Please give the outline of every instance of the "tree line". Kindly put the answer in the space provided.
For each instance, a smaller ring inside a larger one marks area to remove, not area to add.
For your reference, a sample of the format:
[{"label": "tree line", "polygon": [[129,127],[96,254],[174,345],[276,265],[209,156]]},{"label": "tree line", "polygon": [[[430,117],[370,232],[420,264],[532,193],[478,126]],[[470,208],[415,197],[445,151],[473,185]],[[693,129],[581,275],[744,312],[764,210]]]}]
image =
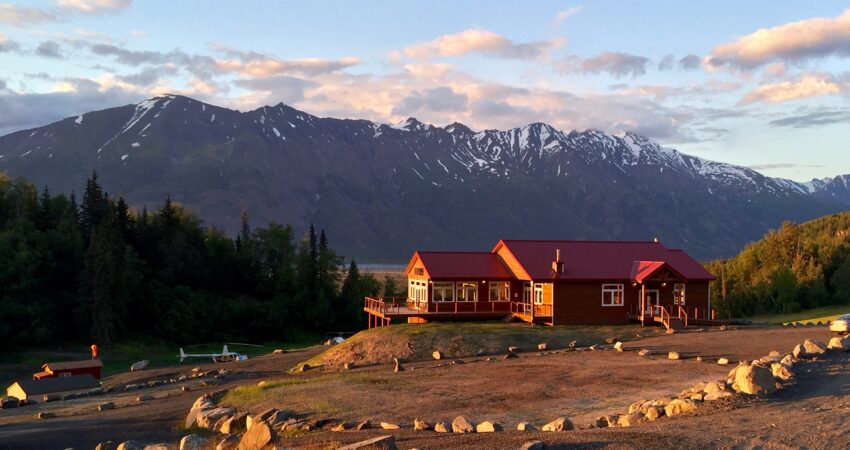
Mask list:
[{"label": "tree line", "polygon": [[232,238],[218,228],[204,226],[197,216],[167,198],[156,211],[133,211],[122,196],[109,196],[98,182],[96,172],[87,182],[80,203],[73,193],[53,195],[46,186],[40,193],[32,183],[0,174],[0,340],[6,350],[62,342],[96,342],[103,345],[126,339],[151,338],[184,343],[232,339],[259,341],[294,339],[307,332],[359,330],[367,323],[362,308],[363,296],[377,294],[383,287],[373,276],[360,273],[353,259],[344,271],[343,259],[332,250],[324,230],[317,232],[312,225],[304,237],[299,239],[291,226],[272,223],[266,227],[251,228],[244,210],[239,234]]},{"label": "tree line", "polygon": [[778,229],[769,231],[760,241],[749,244],[734,258],[711,261],[705,265],[718,279],[712,283],[712,306],[721,310],[721,317],[744,317],[767,313],[786,313],[823,306],[850,304],[850,212],[826,216],[800,225],[785,221]]}]

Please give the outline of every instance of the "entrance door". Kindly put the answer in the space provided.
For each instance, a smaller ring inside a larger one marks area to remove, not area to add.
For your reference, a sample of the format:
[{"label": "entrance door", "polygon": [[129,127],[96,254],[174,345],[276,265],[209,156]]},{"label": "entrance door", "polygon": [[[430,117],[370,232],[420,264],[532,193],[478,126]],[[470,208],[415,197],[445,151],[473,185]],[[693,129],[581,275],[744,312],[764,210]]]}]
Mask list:
[{"label": "entrance door", "polygon": [[660,309],[660,297],[659,290],[646,290],[645,293],[646,299],[645,308],[644,314],[654,316],[661,314]]}]

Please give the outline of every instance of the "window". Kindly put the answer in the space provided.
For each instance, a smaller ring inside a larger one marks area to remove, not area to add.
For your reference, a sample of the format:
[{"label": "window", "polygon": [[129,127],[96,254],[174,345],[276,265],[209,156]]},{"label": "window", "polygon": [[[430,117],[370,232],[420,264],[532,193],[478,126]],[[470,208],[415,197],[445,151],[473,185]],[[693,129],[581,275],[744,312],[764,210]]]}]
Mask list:
[{"label": "window", "polygon": [[523,288],[523,303],[530,303],[531,301],[531,297],[532,283],[528,282],[525,282]]},{"label": "window", "polygon": [[489,282],[489,301],[493,302],[502,301],[509,301],[510,297],[510,282]]},{"label": "window", "polygon": [[424,274],[424,268],[418,267],[420,268],[414,268],[414,274],[418,276],[423,276]]},{"label": "window", "polygon": [[602,306],[623,306],[623,284],[602,284]]},{"label": "window", "polygon": [[450,282],[433,282],[433,302],[454,302],[454,283]]},{"label": "window", "polygon": [[427,285],[424,281],[414,280],[409,280],[408,294],[408,298],[414,300],[418,304],[427,302]]},{"label": "window", "polygon": [[478,294],[478,290],[477,283],[473,282],[460,282],[457,284],[458,288],[458,302],[473,302],[477,301]]},{"label": "window", "polygon": [[538,304],[543,304],[543,285],[541,284],[535,284],[534,287],[534,303],[540,305]]},{"label": "window", "polygon": [[679,305],[685,305],[685,284],[681,283],[676,283],[678,284],[674,284],[673,294],[674,298],[674,304]]}]

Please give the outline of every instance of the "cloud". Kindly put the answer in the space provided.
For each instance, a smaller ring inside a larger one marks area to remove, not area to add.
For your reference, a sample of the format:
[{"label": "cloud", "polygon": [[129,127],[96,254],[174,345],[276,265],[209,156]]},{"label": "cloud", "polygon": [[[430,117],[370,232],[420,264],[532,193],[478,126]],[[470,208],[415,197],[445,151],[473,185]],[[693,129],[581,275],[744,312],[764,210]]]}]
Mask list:
[{"label": "cloud", "polygon": [[20,49],[20,45],[16,41],[10,40],[4,35],[0,32],[0,53],[11,52],[17,51]]},{"label": "cloud", "polygon": [[460,93],[456,93],[451,87],[440,86],[422,91],[414,91],[391,110],[392,114],[412,116],[421,111],[444,112],[456,112],[465,110],[468,103],[468,98],[466,94]]},{"label": "cloud", "polygon": [[139,72],[125,75],[119,75],[115,77],[122,82],[138,86],[151,86],[157,83],[163,76],[173,75],[178,71],[175,67],[165,65],[161,67],[149,67],[144,69]]},{"label": "cloud", "polygon": [[839,110],[820,110],[794,116],[774,120],[768,123],[773,126],[799,128],[808,128],[836,124],[845,124],[850,123],[850,110],[845,109]]},{"label": "cloud", "polygon": [[572,7],[562,11],[558,12],[555,17],[554,22],[555,26],[558,27],[562,24],[563,21],[572,16],[578,13],[582,10],[583,6],[579,5],[581,6]]},{"label": "cloud", "polygon": [[293,60],[285,60],[262,55],[249,53],[237,59],[221,60],[216,60],[214,64],[220,71],[237,73],[244,76],[259,77],[265,77],[284,74],[290,74],[317,75],[323,73],[338,71],[361,63],[358,57],[349,57],[338,59],[309,58]]},{"label": "cloud", "polygon": [[44,22],[56,21],[56,16],[41,9],[25,7],[4,3],[0,5],[0,22],[11,26],[20,27],[24,27]]},{"label": "cloud", "polygon": [[746,166],[749,168],[756,170],[772,170],[779,169],[802,168],[821,168],[825,166],[821,165],[805,164],[783,163],[765,163],[767,164],[754,165]]},{"label": "cloud", "polygon": [[110,12],[115,12],[132,6],[132,0],[57,0],[57,5],[61,8],[68,9],[87,14],[100,14]]},{"label": "cloud", "polygon": [[811,59],[831,56],[850,57],[850,8],[835,18],[815,18],[789,23],[771,28],[764,28],[728,43],[716,46],[711,50],[708,62],[712,67],[727,66],[744,69],[751,69],[776,61],[801,62]]},{"label": "cloud", "polygon": [[65,57],[61,52],[60,46],[57,42],[53,41],[44,41],[35,49],[35,54],[42,57],[57,59],[62,59]]},{"label": "cloud", "polygon": [[678,67],[682,70],[691,70],[698,69],[700,66],[702,61],[700,57],[694,54],[690,54],[683,57],[678,61]]},{"label": "cloud", "polygon": [[407,47],[403,50],[403,54],[408,57],[414,59],[426,60],[436,57],[458,56],[473,53],[517,59],[533,59],[543,56],[549,51],[562,45],[564,41],[560,39],[527,43],[516,43],[496,33],[481,29],[470,29],[455,34],[443,35],[431,41],[417,44]]},{"label": "cloud", "polygon": [[604,52],[596,56],[584,59],[574,56],[566,59],[557,65],[562,72],[577,72],[597,74],[604,72],[616,77],[622,77],[631,75],[633,78],[645,74],[647,65],[650,61],[648,58],[631,54],[618,52]]},{"label": "cloud", "polygon": [[658,70],[663,71],[667,71],[672,70],[674,63],[674,57],[671,53],[663,57],[659,62],[657,66]]},{"label": "cloud", "polygon": [[258,91],[264,94],[262,97],[253,96],[254,101],[260,100],[269,103],[283,102],[289,104],[299,102],[305,98],[305,91],[309,88],[315,86],[315,82],[296,77],[281,75],[253,79],[239,80],[235,81],[234,84],[240,87],[254,91]]},{"label": "cloud", "polygon": [[830,76],[821,74],[804,74],[796,80],[790,81],[785,81],[769,84],[764,84],[755,88],[749,92],[740,100],[739,104],[760,103],[779,103],[837,93],[841,91],[842,87],[838,83],[834,82]]}]

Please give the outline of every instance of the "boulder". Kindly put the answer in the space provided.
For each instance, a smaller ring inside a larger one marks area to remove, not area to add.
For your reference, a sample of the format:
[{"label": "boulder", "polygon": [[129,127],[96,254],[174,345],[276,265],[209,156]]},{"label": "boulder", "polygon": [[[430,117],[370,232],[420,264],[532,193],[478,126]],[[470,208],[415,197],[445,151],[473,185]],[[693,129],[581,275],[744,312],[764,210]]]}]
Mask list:
[{"label": "boulder", "polygon": [[336,432],[343,432],[351,428],[351,424],[347,422],[341,422],[335,426],[331,429],[331,431]]},{"label": "boulder", "polygon": [[251,426],[242,437],[237,447],[238,450],[274,450],[277,439],[277,435],[273,428],[266,423],[262,422],[258,422]]},{"label": "boulder", "polygon": [[146,447],[139,442],[131,440],[120,443],[116,450],[142,450]]},{"label": "boulder", "polygon": [[371,422],[368,420],[364,420],[356,425],[355,430],[359,430],[357,431],[368,429],[371,427]]},{"label": "boulder", "polygon": [[277,412],[277,408],[268,408],[255,415],[248,415],[246,418],[246,430],[249,430],[254,424],[267,421],[270,418]]},{"label": "boulder", "polygon": [[749,365],[737,368],[735,375],[733,388],[737,391],[748,394],[770,394],[776,390],[774,378],[771,370],[765,367],[757,365]]},{"label": "boulder", "polygon": [[656,406],[652,406],[647,409],[644,417],[649,421],[653,421],[657,419],[662,416],[663,416],[664,410],[663,408]]},{"label": "boulder", "polygon": [[381,428],[387,430],[397,430],[401,428],[398,424],[386,422],[381,422],[380,425]]},{"label": "boulder", "polygon": [[492,432],[501,431],[502,427],[498,424],[494,422],[490,421],[485,421],[478,424],[474,430],[478,433],[488,433]]},{"label": "boulder", "polygon": [[631,427],[636,425],[643,416],[638,412],[634,413],[622,415],[618,418],[617,425],[621,427]]},{"label": "boulder", "polygon": [[574,428],[573,424],[568,417],[560,417],[542,427],[542,431],[547,432],[553,432],[568,431]]},{"label": "boulder", "polygon": [[804,347],[802,345],[798,344],[794,348],[792,352],[793,357],[797,359],[799,359],[807,355],[806,354]]},{"label": "boulder", "polygon": [[834,337],[830,339],[830,340],[827,347],[829,349],[840,350],[844,350],[848,348],[845,344],[845,339],[844,339],[840,337]]},{"label": "boulder", "polygon": [[737,366],[730,370],[730,371],[727,376],[728,379],[732,379],[734,381],[737,372],[740,368],[749,366],[749,363],[746,361],[741,361]]},{"label": "boulder", "polygon": [[715,392],[725,391],[725,384],[719,383],[715,381],[708,381],[703,388],[703,393],[708,394]]},{"label": "boulder", "polygon": [[451,423],[452,432],[457,433],[471,433],[475,431],[474,425],[468,421],[462,416],[457,416]]},{"label": "boulder", "polygon": [[796,358],[791,354],[788,354],[783,357],[779,362],[783,364],[790,367],[796,362]]},{"label": "boulder", "polygon": [[778,362],[771,363],[771,371],[774,377],[777,379],[785,381],[790,379],[794,377],[794,374],[790,367]]},{"label": "boulder", "polygon": [[179,450],[202,450],[206,447],[207,443],[206,439],[198,435],[194,434],[190,434],[182,438],[179,443]]},{"label": "boulder", "polygon": [[223,434],[237,434],[242,432],[246,430],[247,414],[245,413],[238,413],[226,419],[221,425],[218,431]]},{"label": "boulder", "polygon": [[445,422],[439,421],[441,422],[437,422],[434,426],[434,431],[440,433],[445,433],[449,432],[449,428]]},{"label": "boulder", "polygon": [[674,399],[667,404],[664,409],[666,415],[671,417],[677,415],[693,411],[696,407],[695,403],[688,399]]},{"label": "boulder", "polygon": [[705,394],[702,401],[714,401],[723,398],[731,397],[735,395],[728,391],[718,391]]},{"label": "boulder", "polygon": [[729,360],[726,358],[720,358],[717,360],[717,364],[722,365],[727,365],[729,364]]},{"label": "boulder", "polygon": [[605,428],[609,426],[609,423],[607,418],[608,417],[602,416],[596,418],[592,426],[596,428]]},{"label": "boulder", "polygon": [[149,365],[149,360],[143,360],[133,363],[130,367],[130,371],[138,371],[145,370]]},{"label": "boulder", "polygon": [[641,349],[638,353],[639,356],[648,356],[652,354],[652,351],[648,349]]},{"label": "boulder", "polygon": [[516,353],[510,352],[503,357],[504,360],[517,358],[519,357]]},{"label": "boulder", "polygon": [[547,350],[548,346],[547,343],[543,342],[545,343],[539,343],[537,347],[539,351],[543,351]]},{"label": "boulder", "polygon": [[281,348],[278,348],[273,351],[273,354],[283,354],[287,352],[285,350]]},{"label": "boulder", "polygon": [[543,450],[545,449],[545,445],[540,441],[531,441],[524,443],[520,448],[520,450]]},{"label": "boulder", "polygon": [[809,339],[806,339],[803,344],[803,347],[807,355],[823,354],[827,351],[827,346],[822,343],[817,341],[813,341]]},{"label": "boulder", "polygon": [[443,357],[443,353],[440,351],[434,351],[432,354],[433,359],[437,360],[441,360]]},{"label": "boulder", "polygon": [[386,435],[339,447],[338,450],[397,450],[395,439],[392,435]]},{"label": "boulder", "polygon": [[614,349],[619,352],[623,352],[623,346],[622,342],[619,342],[619,341],[614,344]]},{"label": "boulder", "polygon": [[46,419],[55,418],[56,414],[52,412],[46,411],[42,411],[37,414],[37,419]]},{"label": "boulder", "polygon": [[196,421],[198,427],[204,429],[213,430],[215,423],[224,417],[231,416],[236,412],[234,408],[226,407],[219,407],[200,411],[197,416]]},{"label": "boulder", "polygon": [[676,360],[680,359],[680,355],[678,352],[672,351],[668,353],[668,359],[672,360]]},{"label": "boulder", "polygon": [[424,421],[418,419],[414,419],[414,430],[417,431],[422,431],[429,430],[433,427],[430,424]]},{"label": "boulder", "polygon": [[232,434],[227,436],[223,439],[216,445],[215,450],[235,450],[239,444],[240,438],[237,434]]},{"label": "boulder", "polygon": [[0,399],[0,409],[9,409],[18,407],[20,403],[19,398],[11,396],[7,396]]},{"label": "boulder", "polygon": [[106,441],[100,443],[96,445],[95,450],[117,450],[117,444],[116,444],[112,441]]},{"label": "boulder", "polygon": [[106,402],[97,405],[97,410],[100,411],[104,411],[114,409],[115,406],[113,402]]},{"label": "boulder", "polygon": [[517,428],[518,431],[536,431],[536,429],[533,425],[528,422],[523,421],[518,423]]},{"label": "boulder", "polygon": [[276,410],[264,420],[268,423],[274,428],[280,427],[279,426],[291,417],[291,414],[284,411]]}]

